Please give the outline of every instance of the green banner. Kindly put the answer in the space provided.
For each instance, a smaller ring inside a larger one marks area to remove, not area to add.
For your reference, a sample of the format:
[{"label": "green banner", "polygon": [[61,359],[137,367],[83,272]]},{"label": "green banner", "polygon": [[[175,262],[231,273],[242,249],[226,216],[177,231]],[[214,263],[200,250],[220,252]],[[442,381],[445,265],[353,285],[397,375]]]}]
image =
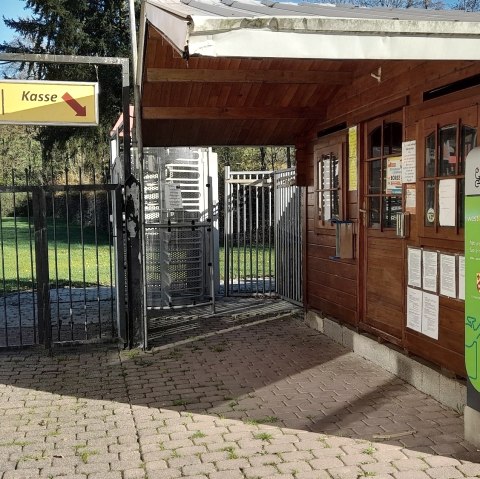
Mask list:
[{"label": "green banner", "polygon": [[465,199],[465,362],[468,376],[472,384],[477,391],[480,391],[480,196],[466,196]]}]

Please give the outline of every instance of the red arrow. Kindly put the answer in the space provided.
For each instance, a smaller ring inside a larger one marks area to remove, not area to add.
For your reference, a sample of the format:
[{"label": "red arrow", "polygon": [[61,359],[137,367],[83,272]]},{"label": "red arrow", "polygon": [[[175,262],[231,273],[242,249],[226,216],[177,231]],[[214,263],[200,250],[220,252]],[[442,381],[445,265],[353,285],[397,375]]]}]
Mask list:
[{"label": "red arrow", "polygon": [[81,106],[79,102],[72,97],[69,93],[65,93],[62,97],[63,100],[76,112],[76,116],[86,116],[86,106]]}]

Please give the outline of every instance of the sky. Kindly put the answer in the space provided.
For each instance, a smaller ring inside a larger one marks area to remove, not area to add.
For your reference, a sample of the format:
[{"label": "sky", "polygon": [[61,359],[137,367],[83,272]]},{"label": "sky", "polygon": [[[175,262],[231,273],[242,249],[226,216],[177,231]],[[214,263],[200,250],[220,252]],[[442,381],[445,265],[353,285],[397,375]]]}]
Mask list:
[{"label": "sky", "polygon": [[25,0],[1,0],[0,9],[0,43],[3,43],[5,41],[10,41],[13,37],[15,32],[6,26],[3,21],[3,17],[10,18],[16,18],[24,16],[27,16],[27,12],[24,10],[25,6]]}]

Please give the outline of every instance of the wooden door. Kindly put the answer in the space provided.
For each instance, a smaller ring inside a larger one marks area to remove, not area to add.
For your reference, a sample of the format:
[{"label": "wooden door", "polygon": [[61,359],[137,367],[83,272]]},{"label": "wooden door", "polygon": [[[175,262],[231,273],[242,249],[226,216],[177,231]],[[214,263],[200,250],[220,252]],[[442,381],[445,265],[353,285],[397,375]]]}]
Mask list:
[{"label": "wooden door", "polygon": [[369,122],[364,125],[364,160],[363,164],[361,236],[362,243],[360,262],[363,298],[360,321],[364,328],[399,345],[402,340],[404,317],[404,241],[396,236],[396,213],[402,211],[403,205],[401,178],[401,151],[403,135],[402,113],[398,112]]}]

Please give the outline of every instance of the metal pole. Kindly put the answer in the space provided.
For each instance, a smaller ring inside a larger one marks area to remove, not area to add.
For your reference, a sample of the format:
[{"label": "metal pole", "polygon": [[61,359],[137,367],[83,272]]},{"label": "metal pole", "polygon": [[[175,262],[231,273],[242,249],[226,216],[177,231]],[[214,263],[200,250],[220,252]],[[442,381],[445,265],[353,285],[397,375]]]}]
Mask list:
[{"label": "metal pole", "polygon": [[229,297],[229,225],[230,219],[229,204],[230,184],[228,181],[230,177],[230,167],[226,165],[224,172],[224,296]]},{"label": "metal pole", "polygon": [[[215,314],[216,310],[215,286],[214,267],[214,235],[213,212],[213,192],[212,177],[208,176],[208,181],[207,185],[208,189],[208,214],[209,218],[207,220],[210,224],[206,231],[209,232],[209,244],[210,248],[209,255],[210,256],[209,261],[210,286],[212,306],[212,313]],[[207,152],[207,163],[209,158]]]},{"label": "metal pole", "polygon": [[139,216],[141,228],[141,239],[140,243],[142,275],[143,276],[142,287],[142,292],[143,314],[142,320],[143,326],[143,348],[147,350],[148,344],[147,304],[146,266],[145,249],[144,241],[145,239],[145,204],[144,199],[145,195],[144,188],[144,165],[143,142],[141,123],[141,115],[140,88],[138,82],[138,53],[135,14],[134,0],[128,0],[130,23],[130,31],[132,51],[133,80],[134,86],[134,92],[135,134],[135,141],[137,148],[138,161],[139,163],[140,201]]}]

